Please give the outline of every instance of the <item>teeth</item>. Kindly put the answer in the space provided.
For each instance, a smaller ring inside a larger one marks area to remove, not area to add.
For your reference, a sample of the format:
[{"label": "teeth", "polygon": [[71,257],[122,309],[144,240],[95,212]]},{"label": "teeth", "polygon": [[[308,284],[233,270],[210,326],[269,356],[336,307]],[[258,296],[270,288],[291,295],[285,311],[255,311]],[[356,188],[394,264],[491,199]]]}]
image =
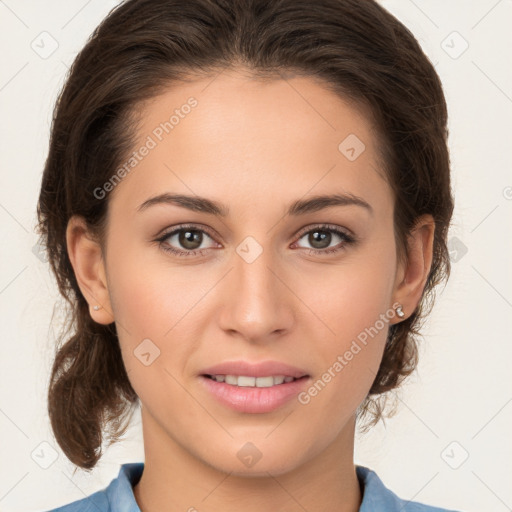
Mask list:
[{"label": "teeth", "polygon": [[238,384],[238,378],[235,376],[230,375],[226,375],[225,377],[225,381],[227,384],[236,385]]},{"label": "teeth", "polygon": [[[274,378],[273,376],[274,384],[277,385],[281,384],[287,379],[283,376],[275,376]],[[292,378],[291,378],[292,380],[294,379]]]},{"label": "teeth", "polygon": [[270,387],[272,386],[290,382],[294,380],[294,378],[290,376],[285,377],[281,375],[277,376],[258,377],[250,376],[219,375],[214,375],[210,377],[218,382],[224,382],[231,385],[242,387]]}]

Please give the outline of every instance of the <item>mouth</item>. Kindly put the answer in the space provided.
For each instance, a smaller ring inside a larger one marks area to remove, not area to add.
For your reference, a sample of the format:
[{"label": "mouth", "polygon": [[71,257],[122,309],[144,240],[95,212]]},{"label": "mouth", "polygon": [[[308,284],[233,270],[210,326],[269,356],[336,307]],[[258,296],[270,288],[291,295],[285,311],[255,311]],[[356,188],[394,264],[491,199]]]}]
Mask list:
[{"label": "mouth", "polygon": [[202,374],[202,377],[208,378],[217,382],[226,384],[237,387],[246,387],[267,388],[275,386],[279,386],[285,384],[299,380],[307,379],[309,375],[304,375],[300,377],[295,377],[288,375],[287,376],[283,375],[265,376],[260,377],[245,375]]},{"label": "mouth", "polygon": [[306,370],[279,361],[269,360],[256,362],[243,360],[232,360],[223,362],[207,368],[203,368],[199,375],[222,382],[243,387],[266,387],[290,382],[295,379],[299,379],[305,376],[309,376]]},{"label": "mouth", "polygon": [[270,413],[290,403],[309,385],[311,379],[309,375],[296,376],[279,374],[258,376],[252,375],[240,375],[216,373],[203,373],[199,375],[201,384],[206,392],[219,403],[225,407],[246,414],[255,414]]},{"label": "mouth", "polygon": [[258,362],[245,360],[233,360],[220,363],[201,370],[198,375],[204,390],[218,402],[226,407],[242,413],[269,413],[290,403],[309,383],[311,377],[304,369],[276,360],[267,360]]}]

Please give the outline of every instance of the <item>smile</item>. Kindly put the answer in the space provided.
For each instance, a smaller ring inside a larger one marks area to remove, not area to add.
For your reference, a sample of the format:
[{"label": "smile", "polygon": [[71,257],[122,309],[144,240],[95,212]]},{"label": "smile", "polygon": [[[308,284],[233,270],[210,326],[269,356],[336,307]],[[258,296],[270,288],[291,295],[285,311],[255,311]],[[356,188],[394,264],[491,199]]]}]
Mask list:
[{"label": "smile", "polygon": [[260,387],[258,388],[270,387],[298,380],[293,377],[280,375],[260,377],[251,376],[221,375],[205,375],[208,377],[218,382],[223,382],[230,385],[241,387]]}]

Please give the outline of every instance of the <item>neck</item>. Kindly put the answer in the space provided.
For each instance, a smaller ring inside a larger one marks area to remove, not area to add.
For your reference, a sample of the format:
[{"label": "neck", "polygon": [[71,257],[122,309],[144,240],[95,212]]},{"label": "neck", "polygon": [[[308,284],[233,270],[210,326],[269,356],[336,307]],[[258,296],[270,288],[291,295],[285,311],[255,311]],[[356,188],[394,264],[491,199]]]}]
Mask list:
[{"label": "neck", "polygon": [[358,512],[362,498],[353,460],[353,449],[355,425],[355,417],[351,419],[333,442],[320,453],[292,470],[283,473],[269,471],[263,476],[239,476],[219,470],[196,457],[159,428],[147,412],[142,409],[145,455],[145,466],[140,480],[134,487],[134,495],[141,512],[155,512],[161,510],[198,512],[238,512],[241,508],[245,512],[254,512],[269,509],[275,509],[285,512],[319,512],[328,509],[344,512]]}]

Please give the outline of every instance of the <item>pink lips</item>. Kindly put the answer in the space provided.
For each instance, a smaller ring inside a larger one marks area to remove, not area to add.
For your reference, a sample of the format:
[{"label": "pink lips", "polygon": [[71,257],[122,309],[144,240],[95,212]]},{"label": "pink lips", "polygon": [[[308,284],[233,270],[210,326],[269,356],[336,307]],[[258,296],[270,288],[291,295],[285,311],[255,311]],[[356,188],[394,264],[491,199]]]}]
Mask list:
[{"label": "pink lips", "polygon": [[[268,361],[256,364],[243,361],[232,361],[223,363],[204,369],[199,376],[205,388],[217,401],[230,408],[245,413],[265,413],[270,412],[280,407],[298,395],[304,388],[310,379],[309,375],[304,370],[276,361]],[[244,387],[218,382],[208,376],[212,375],[241,375],[258,377],[277,376],[293,377],[297,380],[268,387]]]},{"label": "pink lips", "polygon": [[200,372],[203,375],[234,375],[238,376],[243,375],[259,377],[283,375],[284,376],[291,376],[298,379],[309,374],[305,371],[300,369],[277,361],[267,361],[259,363],[251,363],[240,360],[236,361],[226,362],[207,368]]}]

